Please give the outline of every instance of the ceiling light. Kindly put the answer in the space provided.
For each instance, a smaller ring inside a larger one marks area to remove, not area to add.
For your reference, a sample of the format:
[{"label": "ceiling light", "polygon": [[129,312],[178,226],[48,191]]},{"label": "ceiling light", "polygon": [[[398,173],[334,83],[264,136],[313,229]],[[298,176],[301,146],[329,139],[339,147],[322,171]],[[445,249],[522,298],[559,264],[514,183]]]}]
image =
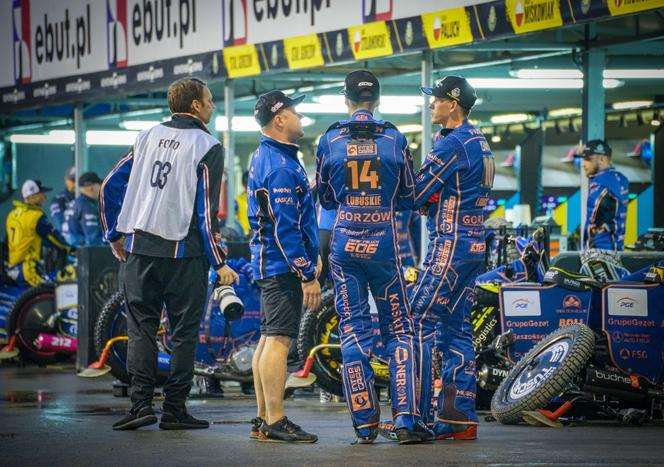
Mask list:
[{"label": "ceiling light", "polygon": [[[582,71],[575,69],[521,69],[509,71],[510,76],[523,79],[583,79],[583,75]],[[664,78],[664,69],[607,69],[603,71],[603,78],[624,79],[660,79]]]},{"label": "ceiling light", "polygon": [[518,123],[526,121],[530,119],[530,116],[527,114],[506,114],[502,115],[495,115],[490,118],[491,123],[496,124]]},{"label": "ceiling light", "polygon": [[660,79],[664,78],[664,69],[613,69],[609,70],[604,70],[604,78],[633,79]]},{"label": "ceiling light", "polygon": [[49,134],[14,134],[10,136],[10,142],[18,144],[40,144],[63,145],[72,145],[75,141],[75,135],[73,131],[69,130],[56,130],[54,135],[54,131],[49,132]]},{"label": "ceiling light", "polygon": [[639,100],[637,101],[629,101],[617,102],[612,104],[612,109],[617,110],[634,109],[639,108],[648,107],[653,104],[653,100]]},{"label": "ceiling light", "polygon": [[419,147],[419,144],[415,142],[411,142],[410,144],[409,142],[409,148],[414,151],[415,149],[416,151]]},{"label": "ceiling light", "polygon": [[95,131],[91,130],[86,132],[86,143],[89,145],[100,145],[123,146],[129,146],[133,145],[139,132],[137,131]]},{"label": "ceiling light", "polygon": [[[477,89],[571,89],[583,89],[583,79],[554,79],[550,78],[544,79],[530,79],[508,78],[469,78],[468,80],[473,87]],[[611,89],[618,87],[623,83],[614,79],[604,79],[603,84],[604,88]]]},{"label": "ceiling light", "polygon": [[577,116],[582,114],[582,108],[560,108],[558,109],[553,109],[548,112],[548,117],[555,118],[560,117]]},{"label": "ceiling light", "polygon": [[503,140],[502,139],[499,135],[495,135],[491,137],[491,142],[495,143],[499,143]]},{"label": "ceiling light", "polygon": [[161,121],[153,120],[127,120],[119,122],[119,126],[127,130],[137,130],[139,131],[148,129],[153,127],[161,123]]},{"label": "ceiling light", "polygon": [[513,77],[523,79],[583,79],[583,74],[580,70],[572,69],[519,69],[517,70],[512,70],[508,73]]},{"label": "ceiling light", "polygon": [[346,106],[342,103],[341,105],[335,104],[335,105],[315,103],[302,103],[298,105],[295,108],[298,113],[308,114],[306,113],[321,114],[347,114],[348,110]]},{"label": "ceiling light", "polygon": [[422,131],[424,127],[420,124],[406,124],[404,125],[400,125],[397,127],[400,132],[405,134],[408,133],[418,133]]},{"label": "ceiling light", "polygon": [[657,127],[661,126],[661,121],[659,120],[653,120],[649,123],[653,126]]}]

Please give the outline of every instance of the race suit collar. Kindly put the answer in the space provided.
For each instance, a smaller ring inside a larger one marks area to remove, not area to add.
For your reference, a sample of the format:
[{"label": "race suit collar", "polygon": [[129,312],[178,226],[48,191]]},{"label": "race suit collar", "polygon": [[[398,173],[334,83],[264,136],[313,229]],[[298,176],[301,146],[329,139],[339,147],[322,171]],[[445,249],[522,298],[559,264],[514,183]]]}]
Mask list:
[{"label": "race suit collar", "polygon": [[444,127],[439,130],[439,138],[443,138],[447,136],[453,132],[457,130],[471,126],[470,122],[466,119],[464,119],[460,125],[456,127],[452,128],[444,128]]},{"label": "race suit collar", "polygon": [[275,148],[287,155],[296,159],[297,161],[297,154],[300,148],[299,145],[285,142],[279,141],[273,138],[263,134],[260,141],[261,143]]},{"label": "race suit collar", "polygon": [[615,170],[615,167],[612,165],[610,165],[600,170],[590,177],[588,178],[594,178],[603,174],[607,172]]},{"label": "race suit collar", "polygon": [[368,110],[364,109],[362,109],[355,111],[351,116],[351,120],[354,121],[365,121],[370,120],[370,121],[374,120],[373,114]]}]

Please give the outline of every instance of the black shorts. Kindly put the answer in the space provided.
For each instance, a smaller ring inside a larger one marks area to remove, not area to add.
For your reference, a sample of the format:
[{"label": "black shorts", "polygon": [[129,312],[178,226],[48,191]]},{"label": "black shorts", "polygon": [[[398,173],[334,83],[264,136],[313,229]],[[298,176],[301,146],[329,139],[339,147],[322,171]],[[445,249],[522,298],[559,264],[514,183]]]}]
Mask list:
[{"label": "black shorts", "polygon": [[300,280],[292,273],[285,273],[257,281],[261,294],[260,302],[261,336],[287,336],[295,339],[298,335],[303,299],[303,294]]}]

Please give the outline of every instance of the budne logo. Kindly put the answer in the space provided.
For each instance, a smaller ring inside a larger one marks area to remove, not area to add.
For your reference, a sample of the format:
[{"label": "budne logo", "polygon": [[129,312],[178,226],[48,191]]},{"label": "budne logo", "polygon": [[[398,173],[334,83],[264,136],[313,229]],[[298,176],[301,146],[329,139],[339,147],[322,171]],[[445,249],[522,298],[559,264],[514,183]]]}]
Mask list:
[{"label": "budne logo", "polygon": [[225,46],[243,45],[247,43],[247,31],[248,27],[247,12],[247,0],[222,0],[222,22],[223,42]]},{"label": "budne logo", "polygon": [[392,6],[393,2],[392,0],[362,0],[363,8],[363,23],[366,23],[378,21],[388,21],[392,19],[392,14],[393,10]]},{"label": "budne logo", "polygon": [[125,68],[128,64],[128,35],[127,12],[127,0],[106,0],[106,14],[107,26],[106,30],[108,47],[107,52],[108,63],[109,69],[116,68]]},{"label": "budne logo", "polygon": [[13,50],[14,78],[16,84],[26,84],[31,82],[32,78],[32,66],[31,59],[32,55],[31,38],[30,5],[29,0],[13,0],[12,7]]}]

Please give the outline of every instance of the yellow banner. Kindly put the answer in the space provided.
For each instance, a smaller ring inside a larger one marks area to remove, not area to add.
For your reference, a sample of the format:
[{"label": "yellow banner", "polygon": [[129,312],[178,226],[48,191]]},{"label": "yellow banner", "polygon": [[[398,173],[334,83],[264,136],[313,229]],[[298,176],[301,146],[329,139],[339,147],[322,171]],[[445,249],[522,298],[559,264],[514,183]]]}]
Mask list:
[{"label": "yellow banner", "polygon": [[562,19],[560,9],[559,0],[506,0],[506,7],[508,16],[515,32],[519,34],[542,30],[562,26]]},{"label": "yellow banner", "polygon": [[664,0],[607,0],[608,7],[611,15],[615,16],[639,12],[641,11],[660,8],[664,7]]},{"label": "yellow banner", "polygon": [[257,52],[255,45],[242,45],[236,46],[226,47],[222,49],[224,63],[228,72],[228,78],[234,78],[261,74],[261,70]]},{"label": "yellow banner", "polygon": [[470,25],[470,20],[465,8],[456,8],[449,10],[436,12],[428,14],[422,15],[423,29],[430,48],[435,48],[451,46],[461,44],[473,42],[473,37]]},{"label": "yellow banner", "polygon": [[321,44],[317,34],[307,35],[283,40],[285,54],[288,62],[289,69],[298,69],[314,67],[323,65],[324,61],[321,49]]},{"label": "yellow banner", "polygon": [[348,28],[349,43],[355,59],[360,60],[392,55],[393,51],[391,43],[389,29],[384,21],[381,21]]}]

